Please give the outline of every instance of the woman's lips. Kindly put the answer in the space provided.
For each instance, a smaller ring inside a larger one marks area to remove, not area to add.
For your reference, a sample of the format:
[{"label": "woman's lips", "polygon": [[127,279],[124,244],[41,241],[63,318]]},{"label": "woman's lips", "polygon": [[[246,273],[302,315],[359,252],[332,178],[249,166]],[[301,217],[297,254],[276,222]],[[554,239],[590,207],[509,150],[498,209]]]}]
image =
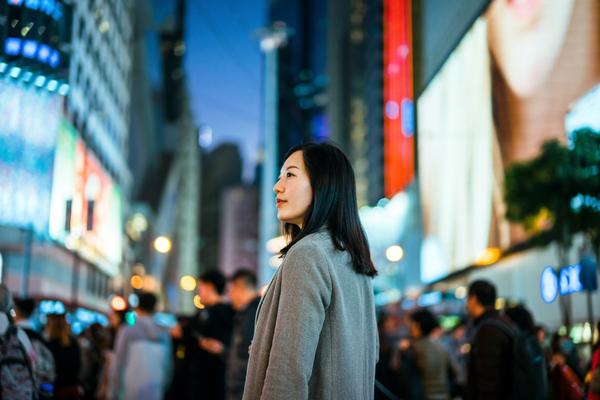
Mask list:
[{"label": "woman's lips", "polygon": [[541,0],[507,0],[508,6],[516,18],[522,22],[528,23],[532,21],[534,17],[538,12],[541,6]]}]

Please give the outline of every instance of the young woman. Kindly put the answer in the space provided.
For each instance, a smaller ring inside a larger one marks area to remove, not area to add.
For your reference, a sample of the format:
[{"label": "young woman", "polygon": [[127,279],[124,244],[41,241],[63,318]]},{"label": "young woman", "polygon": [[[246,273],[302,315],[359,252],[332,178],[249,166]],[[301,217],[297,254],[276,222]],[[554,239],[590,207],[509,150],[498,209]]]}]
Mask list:
[{"label": "young woman", "polygon": [[378,339],[371,277],[377,274],[370,257],[368,245],[358,216],[354,173],[346,156],[334,144],[303,144],[289,151],[274,190],[277,196],[277,214],[289,243],[281,251],[283,261],[267,290],[257,312],[255,334],[251,348],[243,400],[322,399],[368,400],[374,397],[374,379],[377,356]]}]

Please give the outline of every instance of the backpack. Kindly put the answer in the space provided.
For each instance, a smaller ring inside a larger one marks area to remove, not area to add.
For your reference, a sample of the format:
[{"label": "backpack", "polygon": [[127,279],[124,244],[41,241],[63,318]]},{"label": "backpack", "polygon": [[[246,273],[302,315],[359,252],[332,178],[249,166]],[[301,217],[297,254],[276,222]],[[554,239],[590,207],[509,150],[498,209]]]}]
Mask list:
[{"label": "backpack", "polygon": [[546,399],[549,392],[545,355],[535,336],[527,334],[505,320],[497,318],[489,318],[482,322],[482,325],[490,325],[499,329],[511,338],[512,346],[512,359],[513,363],[512,372],[512,393],[514,399],[518,399],[539,400]]},{"label": "backpack", "polygon": [[34,379],[32,360],[28,354],[24,343],[28,343],[28,339],[25,333],[14,325],[10,324],[0,339],[0,399],[5,400],[33,400],[37,399],[37,394]]},{"label": "backpack", "polygon": [[41,398],[48,397],[53,391],[53,385],[56,378],[56,370],[54,357],[46,342],[42,336],[34,330],[23,328],[28,337],[31,342],[35,356],[33,368],[36,388]]}]

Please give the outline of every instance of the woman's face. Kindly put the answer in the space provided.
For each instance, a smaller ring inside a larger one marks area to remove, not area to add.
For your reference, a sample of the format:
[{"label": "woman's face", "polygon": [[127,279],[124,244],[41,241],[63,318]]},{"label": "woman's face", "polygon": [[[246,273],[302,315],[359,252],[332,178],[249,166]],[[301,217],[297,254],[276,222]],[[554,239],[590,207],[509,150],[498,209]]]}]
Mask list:
[{"label": "woman's face", "polygon": [[301,151],[296,151],[289,156],[282,167],[280,173],[278,180],[274,187],[276,195],[277,216],[280,221],[286,223],[294,224],[301,228],[303,224],[305,216],[311,205],[313,196],[312,189]]}]

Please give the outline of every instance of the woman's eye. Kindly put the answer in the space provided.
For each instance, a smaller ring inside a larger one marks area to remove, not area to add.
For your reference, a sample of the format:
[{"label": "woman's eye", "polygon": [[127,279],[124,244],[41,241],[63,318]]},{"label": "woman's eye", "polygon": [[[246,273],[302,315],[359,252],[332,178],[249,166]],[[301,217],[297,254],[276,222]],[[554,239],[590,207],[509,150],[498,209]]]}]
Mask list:
[{"label": "woman's eye", "polygon": [[286,177],[290,177],[295,175],[294,174],[289,172],[287,174],[286,172]]}]

